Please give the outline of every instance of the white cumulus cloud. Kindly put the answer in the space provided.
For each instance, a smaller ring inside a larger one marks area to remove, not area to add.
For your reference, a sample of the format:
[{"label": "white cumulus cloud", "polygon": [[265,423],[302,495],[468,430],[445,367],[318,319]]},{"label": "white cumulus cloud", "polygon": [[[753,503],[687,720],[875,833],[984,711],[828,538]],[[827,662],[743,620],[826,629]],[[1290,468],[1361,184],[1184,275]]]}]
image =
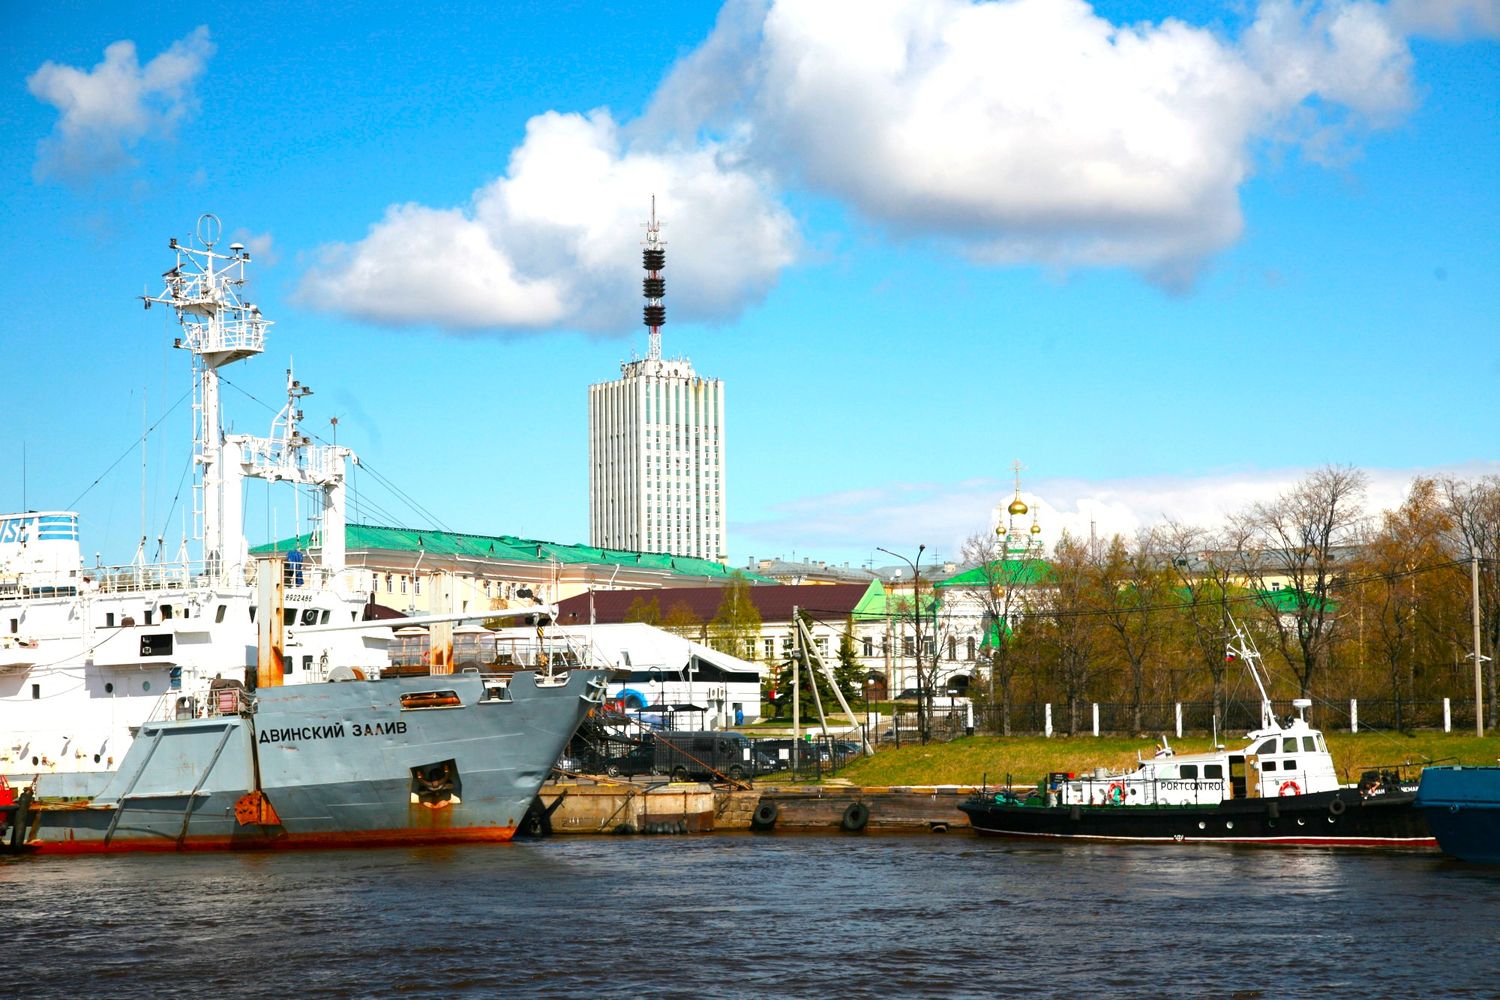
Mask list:
[{"label": "white cumulus cloud", "polygon": [[667,245],[667,319],[726,319],[763,296],[796,253],[795,225],[756,172],[744,168],[727,145],[712,143],[683,148],[632,149],[607,111],[584,115],[549,112],[530,119],[523,143],[513,152],[506,173],[475,192],[469,205],[434,209],[416,204],[393,206],[359,243],[328,246],[300,284],[301,302],[392,325],[429,324],[459,331],[482,332],[575,328],[601,332],[640,328],[643,224],[654,192]]},{"label": "white cumulus cloud", "polygon": [[130,150],[149,134],[169,135],[177,124],[196,110],[194,87],[215,49],[206,26],[201,26],[144,65],[139,64],[135,44],[125,39],[107,46],[102,60],[91,71],[47,61],[26,80],[30,94],[59,110],[60,116],[53,132],[39,143],[36,176],[73,180],[132,164]]},{"label": "white cumulus cloud", "polygon": [[754,155],[799,182],[842,199],[894,232],[950,239],[975,258],[991,262],[1131,266],[1170,284],[1187,282],[1204,259],[1236,241],[1243,230],[1238,188],[1250,173],[1257,141],[1291,134],[1319,153],[1331,140],[1317,117],[1333,106],[1344,128],[1350,115],[1379,125],[1410,106],[1409,51],[1383,6],[1361,2],[1266,2],[1238,41],[1175,19],[1120,27],[1098,15],[1085,0],[781,0],[735,5],[701,49],[683,61],[665,81],[647,121],[673,131],[742,117]]}]

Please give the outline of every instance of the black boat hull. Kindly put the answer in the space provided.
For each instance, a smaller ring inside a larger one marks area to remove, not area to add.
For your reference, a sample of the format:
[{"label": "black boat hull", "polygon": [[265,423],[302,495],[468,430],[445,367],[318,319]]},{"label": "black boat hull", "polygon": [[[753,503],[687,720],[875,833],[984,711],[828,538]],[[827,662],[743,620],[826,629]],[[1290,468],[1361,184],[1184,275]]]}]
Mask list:
[{"label": "black boat hull", "polygon": [[1351,788],[1337,791],[1279,798],[1248,798],[1201,806],[1046,806],[1007,801],[1005,796],[979,795],[959,806],[978,833],[1010,837],[1177,843],[1199,842],[1314,847],[1435,848],[1436,843],[1421,812],[1413,806],[1414,793],[1398,791],[1366,797]]}]

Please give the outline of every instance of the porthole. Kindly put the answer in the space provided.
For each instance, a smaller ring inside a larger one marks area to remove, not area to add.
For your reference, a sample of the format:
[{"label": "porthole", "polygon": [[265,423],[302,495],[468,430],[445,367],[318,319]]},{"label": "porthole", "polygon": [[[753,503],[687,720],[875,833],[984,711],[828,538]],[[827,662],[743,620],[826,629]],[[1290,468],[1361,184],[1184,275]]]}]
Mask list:
[{"label": "porthole", "polygon": [[1298,826],[1305,826],[1305,819],[1298,817],[1297,822]]},{"label": "porthole", "polygon": [[30,759],[33,766],[38,765],[39,761],[38,756],[34,756]]},{"label": "porthole", "polygon": [[1198,826],[1199,830],[1206,830],[1206,821],[1199,821]]},{"label": "porthole", "polygon": [[114,687],[113,682],[107,682],[104,687],[105,693],[113,693]]},{"label": "porthole", "polygon": [[1234,823],[1231,819],[1225,822],[1225,828],[1231,830],[1234,828]]},{"label": "porthole", "polygon": [[101,755],[97,753],[93,755],[93,760],[96,764],[100,763],[101,759]]},{"label": "porthole", "polygon": [[143,692],[149,692],[151,688],[151,684],[149,680],[142,683],[142,688]]}]

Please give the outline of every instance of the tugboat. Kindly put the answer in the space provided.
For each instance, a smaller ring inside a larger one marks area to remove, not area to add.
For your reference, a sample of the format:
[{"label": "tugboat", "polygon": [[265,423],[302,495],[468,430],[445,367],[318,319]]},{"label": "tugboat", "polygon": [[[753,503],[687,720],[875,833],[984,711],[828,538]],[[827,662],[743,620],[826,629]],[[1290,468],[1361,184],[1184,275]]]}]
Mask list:
[{"label": "tugboat", "polygon": [[1278,846],[1420,848],[1437,846],[1414,802],[1416,786],[1392,770],[1367,771],[1355,788],[1340,784],[1322,733],[1308,725],[1304,715],[1311,701],[1295,699],[1296,718],[1277,721],[1256,666],[1260,656],[1248,634],[1236,624],[1232,653],[1243,659],[1261,694],[1261,724],[1240,748],[1177,756],[1164,738],[1154,756],[1127,772],[1113,773],[1103,769],[1087,775],[1053,773],[1025,798],[1007,790],[979,793],[959,806],[979,833],[1018,837],[1186,843],[1195,842],[1262,844]]},{"label": "tugboat", "polygon": [[1424,768],[1416,801],[1440,847],[1445,853],[1464,861],[1500,865],[1500,766],[1472,767],[1449,766]]}]

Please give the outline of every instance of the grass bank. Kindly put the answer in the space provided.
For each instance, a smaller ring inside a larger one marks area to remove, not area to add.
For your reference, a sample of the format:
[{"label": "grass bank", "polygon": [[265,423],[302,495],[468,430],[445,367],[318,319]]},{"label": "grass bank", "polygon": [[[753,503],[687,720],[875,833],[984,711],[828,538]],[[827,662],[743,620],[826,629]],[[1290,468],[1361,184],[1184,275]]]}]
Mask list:
[{"label": "grass bank", "polygon": [[[978,784],[987,779],[992,785],[1005,782],[1008,774],[1015,784],[1034,784],[1051,771],[1080,772],[1101,766],[1117,770],[1133,766],[1138,753],[1149,758],[1152,750],[1151,742],[1133,738],[1080,736],[1070,737],[1019,737],[973,736],[944,744],[910,745],[883,750],[844,769],[837,776],[861,785]],[[1352,782],[1365,767],[1432,760],[1493,765],[1500,756],[1500,737],[1418,732],[1412,735],[1381,733],[1325,733],[1337,769]],[[1187,738],[1171,743],[1179,753],[1203,752],[1212,748],[1209,737]]]}]

